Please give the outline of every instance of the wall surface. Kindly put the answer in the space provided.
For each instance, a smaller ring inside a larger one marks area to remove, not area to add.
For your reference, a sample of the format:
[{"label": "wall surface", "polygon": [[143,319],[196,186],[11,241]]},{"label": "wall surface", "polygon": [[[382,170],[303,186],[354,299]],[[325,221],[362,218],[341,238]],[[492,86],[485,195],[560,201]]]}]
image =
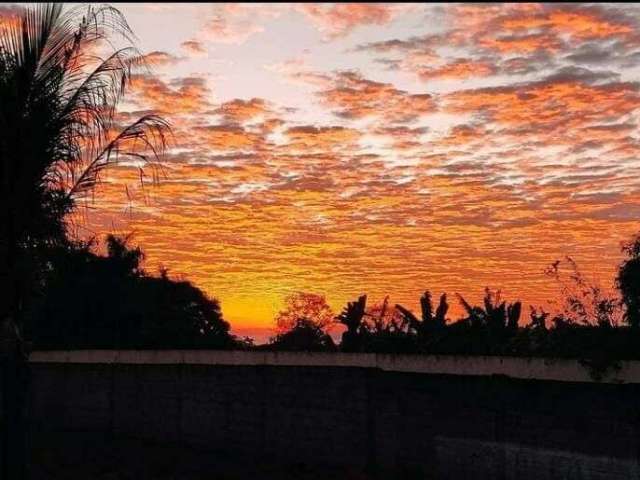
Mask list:
[{"label": "wall surface", "polygon": [[36,352],[31,356],[33,432],[89,432],[158,441],[201,450],[217,456],[222,452],[248,461],[301,462],[311,465],[345,465],[383,469],[417,468],[439,479],[640,479],[640,364],[626,361],[620,370],[596,383],[577,361],[483,357],[441,357],[303,353],[176,351],[155,352],[81,351],[77,352]]}]

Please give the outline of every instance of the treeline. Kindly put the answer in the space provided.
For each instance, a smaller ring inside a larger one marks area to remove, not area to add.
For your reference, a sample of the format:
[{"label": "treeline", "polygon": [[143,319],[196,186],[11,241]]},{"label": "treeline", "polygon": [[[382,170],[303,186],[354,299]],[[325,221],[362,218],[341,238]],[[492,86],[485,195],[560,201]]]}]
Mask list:
[{"label": "treeline", "polygon": [[528,320],[521,318],[521,303],[501,301],[498,293],[487,289],[482,306],[472,306],[459,296],[467,315],[457,321],[446,321],[445,316],[449,306],[446,295],[442,295],[434,313],[430,292],[425,292],[421,298],[421,313],[419,317],[401,305],[396,305],[390,314],[374,315],[367,308],[367,296],[363,295],[346,306],[337,318],[345,328],[340,342],[336,344],[326,330],[309,319],[299,319],[288,331],[282,332],[261,348],[275,350],[289,350],[402,353],[527,356],[583,358],[596,362],[611,359],[640,359],[640,330],[627,325],[581,323],[562,313],[551,317],[548,312],[531,307]]},{"label": "treeline", "polygon": [[[569,357],[586,359],[595,365],[608,363],[612,359],[640,359],[640,328],[638,310],[640,301],[640,235],[625,246],[626,257],[619,268],[616,284],[619,293],[608,292],[585,278],[571,258],[552,264],[546,271],[550,281],[558,282],[561,300],[554,313],[531,306],[525,315],[520,301],[503,299],[500,292],[486,288],[482,305],[472,305],[459,293],[454,296],[464,312],[459,319],[449,319],[450,299],[445,292],[434,298],[428,290],[420,298],[420,312],[414,312],[400,304],[390,304],[388,296],[381,304],[367,305],[367,294],[348,303],[338,315],[333,314],[323,295],[301,292],[287,297],[285,308],[276,317],[277,333],[266,345],[254,346],[252,339],[233,336],[217,302],[188,281],[173,279],[164,268],[155,276],[142,269],[143,251],[128,245],[128,239],[110,235],[106,239],[106,256],[94,253],[96,242],[68,242],[53,252],[39,295],[28,312],[25,333],[37,349],[120,348],[143,349],[187,348],[404,353]],[[343,331],[337,342],[331,335],[338,327]]]},{"label": "treeline", "polygon": [[[640,235],[623,247],[626,257],[619,267],[615,284],[619,293],[609,292],[585,278],[571,257],[555,262],[545,271],[550,280],[558,283],[560,290],[560,301],[553,313],[530,305],[528,315],[522,313],[522,302],[502,300],[500,292],[486,288],[482,305],[473,305],[456,293],[456,298],[465,313],[460,319],[452,320],[447,317],[450,305],[446,292],[441,294],[436,302],[428,290],[420,297],[420,314],[415,313],[402,305],[389,305],[388,297],[379,305],[368,307],[366,294],[349,303],[335,319],[344,329],[340,342],[336,344],[327,332],[335,324],[326,321],[326,311],[318,321],[310,306],[322,303],[316,297],[305,305],[303,293],[288,299],[288,309],[278,314],[277,323],[280,331],[264,349],[283,350],[447,354],[562,357],[579,358],[596,369],[619,359],[640,359]],[[305,313],[292,322],[295,309]]]},{"label": "treeline", "polygon": [[230,326],[223,318],[219,303],[189,282],[170,278],[167,269],[161,269],[158,275],[151,275],[142,268],[143,251],[127,246],[127,239],[109,235],[106,239],[106,256],[93,253],[95,241],[77,243],[69,242],[49,252],[50,262],[38,294],[30,303],[31,309],[26,313],[25,334],[36,349],[69,349],[102,348],[106,349],[201,348],[221,349],[244,348],[247,343],[229,334]]}]

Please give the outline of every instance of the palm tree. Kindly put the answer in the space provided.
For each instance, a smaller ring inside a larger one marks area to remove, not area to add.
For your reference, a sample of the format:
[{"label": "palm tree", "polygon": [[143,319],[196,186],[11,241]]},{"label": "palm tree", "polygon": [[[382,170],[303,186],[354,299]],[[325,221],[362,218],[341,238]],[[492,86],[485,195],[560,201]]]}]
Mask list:
[{"label": "palm tree", "polygon": [[[18,342],[26,292],[35,285],[38,272],[47,267],[47,250],[66,242],[65,217],[75,209],[77,200],[92,191],[106,167],[124,158],[153,163],[165,149],[169,124],[156,115],[147,115],[125,125],[117,113],[117,107],[127,88],[133,72],[143,65],[142,56],[133,46],[134,35],[121,13],[112,7],[78,7],[65,11],[60,4],[47,4],[24,10],[17,21],[0,30],[0,333],[13,332],[13,343]],[[24,407],[25,400],[20,378],[26,368],[19,352],[14,351],[4,360],[2,432],[3,455],[2,478],[16,479],[25,477]],[[117,49],[110,41],[114,37],[126,45]],[[109,51],[103,59],[96,55],[100,51]]]},{"label": "palm tree", "polygon": [[[12,314],[18,321],[26,289],[34,282],[33,273],[47,260],[37,253],[66,240],[65,218],[75,209],[78,200],[93,190],[104,168],[124,158],[134,159],[153,165],[165,148],[169,125],[164,119],[154,115],[147,115],[125,125],[117,113],[117,107],[128,87],[132,74],[144,65],[142,56],[133,45],[134,35],[121,13],[110,6],[83,6],[64,11],[60,4],[45,4],[24,10],[17,21],[0,31],[0,285],[6,305],[0,305],[0,319]],[[113,47],[111,38],[126,45],[122,48]],[[108,52],[103,59],[96,55],[101,51]],[[34,259],[40,259],[40,265],[34,265]]]}]

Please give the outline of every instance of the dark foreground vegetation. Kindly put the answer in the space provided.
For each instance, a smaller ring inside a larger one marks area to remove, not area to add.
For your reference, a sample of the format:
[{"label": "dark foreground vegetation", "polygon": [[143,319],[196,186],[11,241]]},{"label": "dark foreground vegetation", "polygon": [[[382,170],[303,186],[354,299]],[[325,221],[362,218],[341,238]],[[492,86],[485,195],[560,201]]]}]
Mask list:
[{"label": "dark foreground vegetation", "polygon": [[[334,315],[321,295],[299,293],[287,298],[287,308],[277,316],[278,334],[266,345],[254,346],[251,339],[240,339],[230,334],[230,326],[223,318],[219,303],[187,281],[172,279],[165,269],[152,276],[140,266],[144,255],[140,249],[129,246],[125,238],[107,236],[105,256],[94,253],[95,242],[69,243],[55,252],[39,295],[35,297],[28,312],[25,331],[36,347],[42,349],[113,348],[161,349],[166,348],[259,349],[291,351],[324,351],[564,357],[582,359],[587,366],[609,365],[612,360],[640,359],[640,330],[637,319],[638,292],[635,288],[640,269],[640,236],[624,247],[627,257],[620,267],[617,281],[619,296],[589,282],[570,258],[554,263],[547,271],[548,279],[559,284],[561,301],[553,314],[531,306],[524,316],[521,302],[502,299],[500,292],[486,288],[482,305],[472,305],[457,293],[455,299],[463,308],[465,315],[457,319],[449,318],[450,297],[443,293],[435,300],[428,290],[420,298],[420,312],[416,313],[399,304],[391,305],[387,297],[381,304],[368,306],[366,294],[347,304],[339,315]],[[335,342],[329,333],[337,324],[342,327],[341,341]]]},{"label": "dark foreground vegetation", "polygon": [[[626,257],[620,266],[616,282],[619,293],[609,292],[586,279],[571,258],[554,262],[546,271],[548,278],[560,286],[560,300],[554,313],[530,306],[527,318],[523,318],[521,302],[502,300],[500,293],[486,287],[482,305],[470,305],[461,294],[456,296],[466,315],[454,321],[447,317],[449,302],[446,292],[439,296],[437,304],[428,290],[420,298],[421,312],[417,314],[401,305],[389,306],[388,297],[379,305],[368,307],[366,294],[348,304],[336,318],[345,328],[340,344],[336,345],[327,334],[327,326],[323,320],[315,320],[313,314],[291,322],[291,308],[281,313],[278,319],[282,330],[265,349],[429,354],[490,355],[578,358],[596,379],[610,369],[620,368],[619,360],[640,358],[639,300],[640,296],[640,235],[623,247]],[[301,299],[297,299],[292,305],[301,305]]]},{"label": "dark foreground vegetation", "polygon": [[93,243],[69,244],[56,250],[40,295],[34,298],[32,310],[28,312],[25,333],[38,349],[77,348],[119,348],[130,349],[153,348],[233,348],[244,345],[229,334],[229,324],[223,320],[218,301],[210,298],[189,282],[170,279],[167,270],[163,270],[156,276],[148,275],[141,266],[143,255],[139,248],[128,248],[124,239],[108,235],[106,243],[107,253],[104,257],[91,252]]},{"label": "dark foreground vegetation", "polygon": [[[154,168],[172,136],[168,121],[149,113],[133,121],[119,117],[117,107],[127,90],[133,74],[144,66],[143,55],[132,45],[133,33],[118,10],[110,7],[77,7],[65,13],[60,5],[43,5],[24,10],[17,23],[0,38],[0,275],[0,313],[4,337],[30,341],[34,349],[121,348],[261,348],[287,350],[561,356],[584,358],[640,358],[640,240],[638,236],[625,247],[626,259],[620,266],[617,281],[619,295],[610,294],[584,280],[573,261],[555,262],[548,271],[551,281],[560,281],[563,303],[554,313],[533,308],[523,316],[520,301],[504,301],[498,293],[487,288],[482,306],[472,305],[456,293],[456,299],[467,314],[455,320],[447,316],[451,299],[444,294],[434,299],[427,290],[420,300],[421,310],[418,314],[402,305],[383,304],[368,306],[366,294],[348,304],[338,316],[331,312],[323,296],[304,293],[289,298],[287,308],[277,317],[278,333],[267,346],[254,347],[251,340],[233,337],[218,302],[187,281],[173,279],[165,269],[154,276],[142,269],[142,250],[130,246],[125,238],[106,237],[106,256],[95,253],[96,241],[81,242],[71,233],[70,222],[80,202],[93,192],[103,170],[126,158]],[[97,48],[108,48],[111,36],[126,44],[101,60],[90,53]],[[337,323],[345,330],[337,344],[329,333]],[[562,280],[560,266],[569,263],[569,281]]]}]

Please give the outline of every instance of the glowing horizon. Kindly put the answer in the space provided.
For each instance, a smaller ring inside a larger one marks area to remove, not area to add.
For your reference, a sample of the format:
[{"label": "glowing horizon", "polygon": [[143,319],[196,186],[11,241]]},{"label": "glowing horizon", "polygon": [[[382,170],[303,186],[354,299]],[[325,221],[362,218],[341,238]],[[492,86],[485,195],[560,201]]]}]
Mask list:
[{"label": "glowing horizon", "polygon": [[640,11],[637,5],[527,4],[216,4],[119,4],[155,70],[137,75],[122,110],[124,116],[155,110],[173,123],[176,141],[164,159],[165,178],[157,185],[140,188],[137,166],[122,164],[107,172],[81,225],[80,235],[131,232],[147,256],[146,265],[151,273],[162,264],[220,300],[225,318],[235,329],[269,327],[286,294],[301,290],[324,294],[335,311],[364,292],[376,303],[386,296],[417,311],[420,294],[427,288],[434,294],[459,292],[472,301],[480,301],[485,285],[502,290],[505,297],[526,304],[543,305],[558,294],[556,287],[542,272],[550,263],[568,253],[584,271],[609,287],[621,256],[619,245],[640,228],[639,120],[640,94]]}]

